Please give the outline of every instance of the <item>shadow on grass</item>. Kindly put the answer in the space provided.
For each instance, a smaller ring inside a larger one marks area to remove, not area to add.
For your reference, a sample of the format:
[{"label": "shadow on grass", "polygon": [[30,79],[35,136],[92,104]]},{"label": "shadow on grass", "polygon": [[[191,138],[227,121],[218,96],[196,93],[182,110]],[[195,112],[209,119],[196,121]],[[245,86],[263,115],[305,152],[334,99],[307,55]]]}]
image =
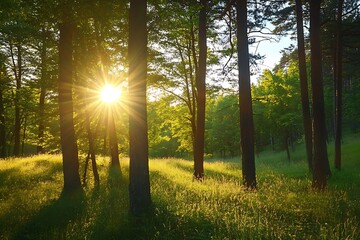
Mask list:
[{"label": "shadow on grass", "polygon": [[[174,183],[170,180],[158,173],[152,172],[151,176],[153,184],[156,185],[154,181],[159,181],[162,183],[160,191],[156,191],[152,193],[153,204],[151,208],[146,214],[141,217],[135,217],[130,214],[129,209],[128,179],[123,176],[110,174],[107,187],[101,189],[98,196],[94,198],[93,204],[92,208],[98,208],[95,222],[89,239],[136,239],[210,239],[214,226],[204,217],[199,214],[192,216],[178,216],[176,212],[172,211],[169,205],[174,203],[172,198],[160,193],[163,192],[169,192],[173,189]],[[116,180],[120,177],[120,181]]]},{"label": "shadow on grass", "polygon": [[60,198],[44,206],[23,226],[20,229],[11,239],[63,239],[67,238],[67,233],[66,229],[71,222],[79,218],[83,215],[85,207],[85,197],[84,192],[80,191],[70,195],[66,195],[62,194]]},{"label": "shadow on grass", "polygon": [[[12,229],[5,236],[9,239],[136,239],[210,239],[216,226],[199,212],[180,215],[176,212],[173,199],[163,194],[172,190],[175,183],[166,177],[155,173],[151,177],[158,180],[159,191],[153,193],[153,204],[148,213],[141,217],[133,217],[129,211],[129,183],[127,175],[122,175],[119,171],[109,168],[108,177],[100,187],[73,195],[62,195],[56,200],[46,199],[44,205],[37,211],[19,210],[20,222],[15,223]],[[19,171],[14,170],[0,172],[0,179],[7,181],[23,177]],[[45,175],[58,171],[57,166],[48,165],[40,178],[49,180]],[[11,217],[17,207],[15,203],[14,209],[7,214],[3,220]],[[27,181],[27,187],[33,188],[34,184]],[[18,202],[19,207],[24,203]]]}]

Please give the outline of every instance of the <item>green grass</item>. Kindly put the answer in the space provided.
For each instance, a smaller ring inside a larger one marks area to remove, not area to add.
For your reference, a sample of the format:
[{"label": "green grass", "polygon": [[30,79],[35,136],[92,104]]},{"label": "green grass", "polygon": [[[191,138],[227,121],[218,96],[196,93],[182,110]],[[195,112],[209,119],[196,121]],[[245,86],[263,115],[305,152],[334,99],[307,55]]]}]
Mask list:
[{"label": "green grass", "polygon": [[[205,164],[206,178],[204,182],[192,181],[193,162],[187,160],[175,159],[150,159],[150,171],[153,208],[149,214],[142,218],[134,218],[129,215],[128,180],[128,159],[121,159],[122,177],[109,173],[109,160],[105,158],[98,158],[98,162],[101,182],[99,188],[93,188],[93,179],[90,177],[83,194],[69,198],[60,198],[62,187],[62,172],[61,157],[57,155],[47,155],[24,158],[17,158],[0,161],[0,239],[359,239],[360,233],[360,136],[352,135],[344,140],[343,153],[343,171],[334,171],[327,188],[324,192],[314,192],[311,188],[311,179],[307,172],[303,151],[300,146],[293,154],[293,159],[289,164],[284,153],[263,152],[257,160],[258,191],[247,191],[241,187],[241,167],[239,159],[221,160],[208,160]],[[333,159],[332,146],[329,144],[329,159]]]}]

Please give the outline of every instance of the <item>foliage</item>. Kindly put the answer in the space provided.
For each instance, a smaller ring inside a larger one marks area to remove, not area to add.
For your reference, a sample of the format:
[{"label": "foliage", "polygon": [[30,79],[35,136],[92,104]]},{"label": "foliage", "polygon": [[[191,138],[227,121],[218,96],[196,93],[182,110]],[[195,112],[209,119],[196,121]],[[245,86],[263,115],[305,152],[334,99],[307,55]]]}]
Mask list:
[{"label": "foliage", "polygon": [[297,63],[292,61],[287,68],[281,69],[274,73],[268,70],[264,71],[258,85],[253,87],[253,90],[255,102],[254,106],[255,118],[256,134],[258,142],[257,146],[261,148],[262,144],[266,144],[269,142],[264,142],[264,139],[272,139],[277,142],[278,149],[282,150],[288,147],[289,143],[293,143],[300,139],[301,139],[303,133],[302,126],[300,94],[300,85],[298,75]]},{"label": "foliage", "polygon": [[212,100],[208,101],[207,117],[206,126],[206,142],[207,144],[206,149],[208,154],[217,155],[224,157],[228,156],[233,157],[239,155],[240,149],[240,135],[239,116],[238,97],[235,95],[225,95]]}]

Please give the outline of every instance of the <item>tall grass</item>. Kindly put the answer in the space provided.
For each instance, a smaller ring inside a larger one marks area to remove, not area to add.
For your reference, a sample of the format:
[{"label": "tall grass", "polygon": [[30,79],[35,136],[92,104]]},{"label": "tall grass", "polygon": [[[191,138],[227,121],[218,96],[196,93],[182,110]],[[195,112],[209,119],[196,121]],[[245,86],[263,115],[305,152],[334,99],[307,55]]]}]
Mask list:
[{"label": "tall grass", "polygon": [[[287,162],[284,153],[263,152],[257,160],[258,191],[248,191],[242,188],[240,159],[210,160],[205,163],[206,178],[203,182],[193,181],[192,177],[193,165],[192,161],[177,159],[150,159],[150,172],[153,209],[144,218],[134,218],[129,215],[128,182],[128,159],[121,159],[122,175],[117,175],[108,169],[109,158],[98,158],[100,178],[100,188],[93,187],[93,179],[89,177],[87,186],[82,195],[69,198],[61,198],[62,180],[62,172],[61,157],[57,155],[45,155],[26,158],[17,158],[0,161],[0,239],[358,239],[360,235],[360,168],[359,135],[344,139],[343,156],[343,170],[339,171],[334,170],[327,189],[323,192],[314,192],[311,188],[311,181],[304,158],[303,151],[299,148],[294,152],[292,162]],[[332,158],[331,147],[328,155]]]}]

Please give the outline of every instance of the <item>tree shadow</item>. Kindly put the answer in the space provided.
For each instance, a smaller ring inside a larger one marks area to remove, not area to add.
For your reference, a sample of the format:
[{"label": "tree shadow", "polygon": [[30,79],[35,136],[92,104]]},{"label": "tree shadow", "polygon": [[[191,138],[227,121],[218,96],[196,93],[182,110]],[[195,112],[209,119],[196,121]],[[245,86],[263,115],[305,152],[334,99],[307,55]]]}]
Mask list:
[{"label": "tree shadow", "polygon": [[85,196],[83,191],[80,191],[69,194],[61,194],[59,198],[44,206],[23,226],[17,232],[11,239],[63,239],[67,238],[65,230],[70,223],[80,218],[84,213],[86,206]]}]

